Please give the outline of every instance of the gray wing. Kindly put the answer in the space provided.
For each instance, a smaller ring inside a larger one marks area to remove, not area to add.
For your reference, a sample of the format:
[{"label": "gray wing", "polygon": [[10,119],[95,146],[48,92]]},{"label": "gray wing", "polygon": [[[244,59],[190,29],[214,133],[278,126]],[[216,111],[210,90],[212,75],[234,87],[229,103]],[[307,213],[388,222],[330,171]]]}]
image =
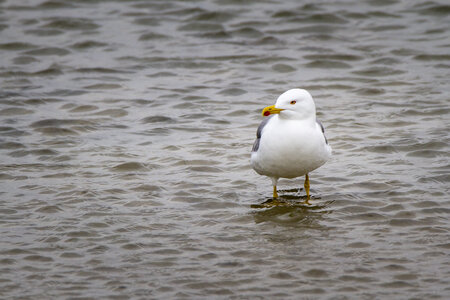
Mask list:
[{"label": "gray wing", "polygon": [[325,135],[325,130],[323,124],[318,120],[316,120],[317,124],[319,124],[319,126],[320,126],[326,142],[327,145],[328,143],[327,139]]},{"label": "gray wing", "polygon": [[258,151],[263,128],[266,126],[269,121],[273,116],[274,115],[267,117],[260,123],[260,124],[257,130],[257,134],[256,132],[257,137],[253,145],[252,152],[254,152]]}]

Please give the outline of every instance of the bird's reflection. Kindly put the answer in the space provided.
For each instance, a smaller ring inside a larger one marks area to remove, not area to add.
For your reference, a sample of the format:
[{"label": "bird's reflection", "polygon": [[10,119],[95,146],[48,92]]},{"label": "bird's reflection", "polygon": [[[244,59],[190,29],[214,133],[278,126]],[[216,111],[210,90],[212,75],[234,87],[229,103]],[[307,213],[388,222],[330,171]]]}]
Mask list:
[{"label": "bird's reflection", "polygon": [[324,216],[332,212],[329,206],[334,202],[329,200],[324,202],[319,196],[312,196],[308,202],[306,196],[302,196],[298,193],[298,189],[282,190],[279,199],[269,198],[259,201],[261,203],[250,205],[255,210],[252,212],[256,223],[261,223],[268,222],[290,227],[306,227],[319,229],[324,227],[320,223]]}]

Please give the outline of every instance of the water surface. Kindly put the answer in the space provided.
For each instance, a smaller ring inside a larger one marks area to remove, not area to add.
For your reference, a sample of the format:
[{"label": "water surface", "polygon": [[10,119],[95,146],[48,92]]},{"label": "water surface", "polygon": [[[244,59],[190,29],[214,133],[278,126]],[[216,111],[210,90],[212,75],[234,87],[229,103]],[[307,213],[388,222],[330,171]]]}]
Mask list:
[{"label": "water surface", "polygon": [[[221,299],[447,299],[450,294],[449,235],[449,131],[450,5],[445,1],[281,1],[73,1],[0,1],[0,297],[7,299]],[[264,206],[272,192],[270,179],[259,176],[250,168],[249,157],[263,106],[272,105],[280,93],[295,87],[307,88],[315,98],[318,113],[334,151],[332,160],[311,174],[312,206],[303,205],[302,179],[280,181],[280,196],[291,205]]]}]

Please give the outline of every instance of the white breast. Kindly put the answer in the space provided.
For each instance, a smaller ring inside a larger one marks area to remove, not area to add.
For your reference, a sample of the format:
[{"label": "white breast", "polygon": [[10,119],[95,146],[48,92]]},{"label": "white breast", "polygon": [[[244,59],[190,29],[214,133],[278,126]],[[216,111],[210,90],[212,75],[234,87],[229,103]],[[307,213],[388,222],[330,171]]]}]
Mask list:
[{"label": "white breast", "polygon": [[251,159],[252,166],[259,174],[274,177],[292,178],[304,175],[319,167],[325,163],[331,155],[331,148],[326,142],[320,127],[314,120],[284,120],[275,115],[264,128],[262,134],[258,151],[253,153]]}]

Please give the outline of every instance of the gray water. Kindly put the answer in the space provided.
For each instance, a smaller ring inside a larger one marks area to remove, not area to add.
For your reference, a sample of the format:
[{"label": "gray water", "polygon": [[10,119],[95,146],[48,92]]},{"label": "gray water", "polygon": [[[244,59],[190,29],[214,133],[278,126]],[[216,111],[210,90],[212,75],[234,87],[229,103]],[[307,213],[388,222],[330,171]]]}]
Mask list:
[{"label": "gray water", "polygon": [[[0,10],[0,299],[446,299],[450,298],[449,146],[450,6],[447,1],[218,1],[112,1],[2,0]],[[280,93],[296,87],[308,89],[316,100],[318,114],[334,152],[330,162],[310,174],[312,205],[304,205],[303,178],[279,181],[282,205],[264,205],[272,196],[271,180],[255,173],[248,162],[262,108],[273,104]]]}]

